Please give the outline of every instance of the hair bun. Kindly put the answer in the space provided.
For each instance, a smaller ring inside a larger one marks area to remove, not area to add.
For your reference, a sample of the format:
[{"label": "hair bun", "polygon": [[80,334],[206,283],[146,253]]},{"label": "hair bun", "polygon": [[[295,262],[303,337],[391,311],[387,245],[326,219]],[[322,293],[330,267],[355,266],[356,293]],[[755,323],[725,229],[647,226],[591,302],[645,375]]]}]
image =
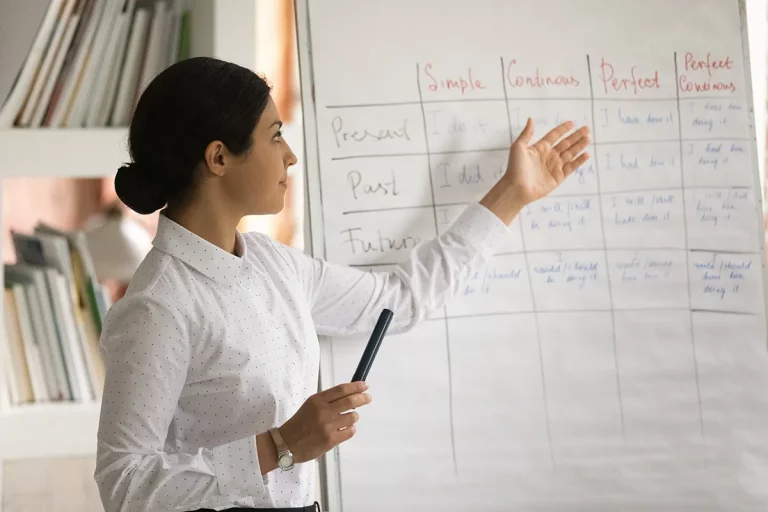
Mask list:
[{"label": "hair bun", "polygon": [[137,163],[131,162],[120,167],[115,177],[115,190],[120,200],[130,208],[140,214],[150,214],[165,206],[168,200],[167,193],[164,185],[157,179],[162,175],[154,170]]}]

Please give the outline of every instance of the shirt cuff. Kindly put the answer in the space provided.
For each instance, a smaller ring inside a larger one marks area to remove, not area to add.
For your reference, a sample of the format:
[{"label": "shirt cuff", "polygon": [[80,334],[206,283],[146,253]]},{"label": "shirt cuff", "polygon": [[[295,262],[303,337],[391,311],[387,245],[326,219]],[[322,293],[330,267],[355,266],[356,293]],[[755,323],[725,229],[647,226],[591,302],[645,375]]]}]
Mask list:
[{"label": "shirt cuff", "polygon": [[263,496],[266,492],[263,478],[261,472],[255,446],[255,435],[246,438],[213,448],[213,461],[221,496]]},{"label": "shirt cuff", "polygon": [[510,232],[509,227],[502,222],[495,214],[479,203],[471,203],[456,220],[450,229],[450,233],[464,241],[469,245],[484,252],[486,256],[491,256],[509,240]]}]

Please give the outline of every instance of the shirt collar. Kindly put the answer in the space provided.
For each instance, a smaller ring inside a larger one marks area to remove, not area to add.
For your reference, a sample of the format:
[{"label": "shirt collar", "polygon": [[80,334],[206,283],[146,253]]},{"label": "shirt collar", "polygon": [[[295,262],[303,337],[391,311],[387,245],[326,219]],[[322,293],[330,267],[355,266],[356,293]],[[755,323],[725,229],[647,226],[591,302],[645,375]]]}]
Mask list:
[{"label": "shirt collar", "polygon": [[212,280],[224,285],[234,284],[239,276],[246,257],[246,245],[241,232],[236,232],[236,240],[235,249],[239,256],[230,253],[200,237],[167,217],[162,212],[159,217],[157,233],[153,241],[153,246],[163,252],[184,262]]}]

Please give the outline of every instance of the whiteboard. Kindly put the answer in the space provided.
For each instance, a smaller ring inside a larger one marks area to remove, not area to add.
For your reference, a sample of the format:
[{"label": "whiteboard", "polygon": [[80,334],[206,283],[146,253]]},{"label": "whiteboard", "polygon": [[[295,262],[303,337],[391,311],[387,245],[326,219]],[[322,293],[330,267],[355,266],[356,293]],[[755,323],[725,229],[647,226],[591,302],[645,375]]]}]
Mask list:
[{"label": "whiteboard", "polygon": [[[589,126],[594,136],[593,157],[551,196],[528,206],[512,224],[505,246],[444,311],[405,334],[387,337],[369,379],[375,403],[362,412],[357,435],[321,461],[329,509],[347,512],[390,510],[665,510],[767,510],[768,499],[768,375],[761,203],[743,2],[714,0],[575,1],[407,0],[299,0],[297,14],[307,170],[307,247],[315,256],[368,271],[386,271],[407,255],[396,241],[409,237],[428,239],[445,231],[467,203],[479,200],[504,169],[507,149],[530,115],[536,123],[535,139],[566,118]],[[321,386],[326,387],[349,380],[366,339],[323,339]]]}]

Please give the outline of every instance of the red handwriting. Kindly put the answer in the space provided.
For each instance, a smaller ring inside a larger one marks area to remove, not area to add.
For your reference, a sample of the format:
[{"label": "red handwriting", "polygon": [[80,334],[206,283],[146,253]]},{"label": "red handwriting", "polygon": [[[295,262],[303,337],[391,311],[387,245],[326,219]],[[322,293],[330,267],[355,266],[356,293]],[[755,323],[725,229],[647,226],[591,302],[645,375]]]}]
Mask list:
[{"label": "red handwriting", "polygon": [[686,92],[698,92],[721,91],[735,92],[737,86],[731,81],[722,81],[709,79],[697,81],[692,79],[686,75],[681,75],[679,78],[679,86],[681,91]]},{"label": "red handwriting", "polygon": [[[679,76],[678,85],[681,91],[686,92],[694,92],[727,91],[733,93],[736,89],[736,85],[731,81],[726,78],[722,79],[714,76],[715,73],[725,73],[732,70],[733,62],[728,55],[723,58],[715,58],[708,52],[704,58],[698,58],[691,52],[686,52],[684,58],[684,73]],[[706,77],[702,77],[703,72],[706,72]]]},{"label": "red handwriting", "polygon": [[467,77],[461,76],[450,78],[443,78],[439,79],[434,76],[433,67],[431,63],[427,63],[424,68],[424,72],[431,81],[428,85],[428,90],[435,93],[439,90],[459,90],[463,96],[467,90],[484,89],[486,88],[481,80],[474,78],[471,66],[468,68]]},{"label": "red handwriting", "polygon": [[720,70],[731,70],[733,63],[728,55],[723,59],[713,59],[710,52],[708,52],[705,59],[701,60],[695,58],[692,52],[686,52],[684,60],[685,62],[685,71],[692,71],[707,70],[708,76],[712,77],[713,71]]},{"label": "red handwriting", "polygon": [[615,68],[603,58],[600,65],[600,79],[603,84],[604,90],[607,95],[610,92],[630,91],[636,96],[640,90],[647,89],[660,89],[659,76],[658,70],[655,70],[651,76],[641,76],[637,71],[635,65],[630,68],[629,76],[617,78]]},{"label": "red handwriting", "polygon": [[541,75],[539,68],[537,67],[533,75],[518,74],[516,67],[517,61],[513,59],[507,64],[507,80],[511,88],[526,87],[541,88],[554,86],[557,87],[578,87],[580,83],[574,76],[555,75]]}]

